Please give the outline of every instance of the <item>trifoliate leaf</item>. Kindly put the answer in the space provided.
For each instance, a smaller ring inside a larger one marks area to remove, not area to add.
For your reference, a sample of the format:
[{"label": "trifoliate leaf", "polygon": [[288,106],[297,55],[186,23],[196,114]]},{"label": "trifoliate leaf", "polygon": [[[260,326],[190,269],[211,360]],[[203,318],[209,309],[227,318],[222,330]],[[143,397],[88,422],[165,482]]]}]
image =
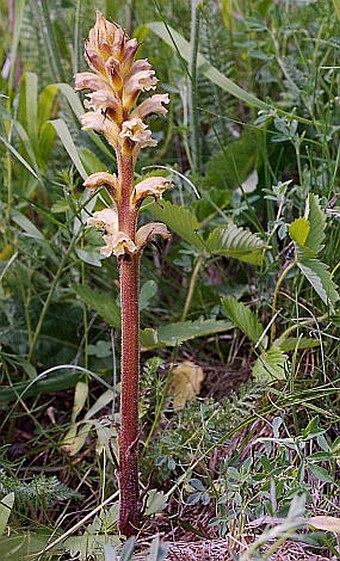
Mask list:
[{"label": "trifoliate leaf", "polygon": [[310,208],[309,212],[308,221],[310,225],[310,230],[307,238],[305,244],[307,247],[314,251],[316,256],[324,246],[325,235],[326,217],[325,213],[322,210],[320,204],[318,195],[309,194],[309,204]]},{"label": "trifoliate leaf", "polygon": [[253,312],[241,302],[239,302],[234,298],[223,298],[222,303],[223,307],[227,315],[231,320],[235,326],[241,330],[253,343],[257,343],[263,332],[263,327]]},{"label": "trifoliate leaf", "polygon": [[297,263],[298,266],[303,274],[313,287],[325,304],[330,306],[331,310],[334,310],[335,304],[339,298],[339,294],[336,285],[331,278],[328,265],[316,259],[303,259]]}]

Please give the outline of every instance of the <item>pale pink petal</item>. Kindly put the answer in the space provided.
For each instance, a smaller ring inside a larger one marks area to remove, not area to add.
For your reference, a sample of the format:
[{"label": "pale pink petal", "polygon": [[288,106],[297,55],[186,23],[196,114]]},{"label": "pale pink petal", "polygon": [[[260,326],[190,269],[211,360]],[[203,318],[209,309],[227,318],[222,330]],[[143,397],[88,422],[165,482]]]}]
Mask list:
[{"label": "pale pink petal", "polygon": [[159,113],[164,115],[167,113],[167,109],[162,104],[168,104],[170,100],[168,94],[156,94],[142,102],[131,114],[131,118],[135,117],[139,117],[143,120],[151,114],[154,113]]},{"label": "pale pink petal", "polygon": [[148,196],[153,196],[157,200],[161,198],[163,193],[171,186],[171,182],[165,178],[161,176],[154,176],[145,179],[137,184],[134,189],[131,196],[131,205],[140,205],[144,199]]},{"label": "pale pink petal", "polygon": [[138,250],[141,250],[152,238],[156,236],[160,236],[167,240],[171,237],[171,234],[164,223],[155,222],[144,225],[139,229],[136,234],[136,243]]}]

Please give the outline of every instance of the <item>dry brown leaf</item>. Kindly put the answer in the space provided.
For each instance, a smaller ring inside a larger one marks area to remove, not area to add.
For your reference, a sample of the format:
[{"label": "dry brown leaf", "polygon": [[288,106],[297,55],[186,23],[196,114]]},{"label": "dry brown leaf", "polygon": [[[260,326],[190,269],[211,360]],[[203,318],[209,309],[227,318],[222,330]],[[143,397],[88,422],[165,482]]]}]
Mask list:
[{"label": "dry brown leaf", "polygon": [[187,401],[190,401],[199,394],[204,377],[203,369],[199,366],[189,361],[184,361],[173,369],[172,374],[172,383],[171,388],[173,395],[173,402],[174,408],[178,410],[182,409]]}]

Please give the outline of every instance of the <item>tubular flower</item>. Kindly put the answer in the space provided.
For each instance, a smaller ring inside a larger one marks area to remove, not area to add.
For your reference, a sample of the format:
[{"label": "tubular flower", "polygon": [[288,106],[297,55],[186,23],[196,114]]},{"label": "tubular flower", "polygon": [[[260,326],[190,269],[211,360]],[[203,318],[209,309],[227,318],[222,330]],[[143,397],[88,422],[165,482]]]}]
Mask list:
[{"label": "tubular flower", "polygon": [[101,13],[97,12],[96,23],[89,33],[89,37],[85,44],[85,56],[93,72],[84,72],[76,74],[75,79],[76,91],[88,90],[87,99],[84,104],[85,108],[90,110],[81,117],[83,129],[91,129],[103,134],[115,150],[122,148],[125,153],[131,154],[136,157],[140,149],[149,146],[155,146],[157,143],[144,121],[152,113],[166,114],[165,104],[169,103],[169,98],[167,94],[156,94],[146,99],[136,108],[136,104],[141,93],[155,89],[158,81],[152,68],[147,59],[135,60],[138,43],[136,39],[130,39],[126,33],[116,24],[107,21]]},{"label": "tubular flower", "polygon": [[137,184],[136,184],[130,199],[131,201],[131,205],[140,206],[144,199],[148,196],[152,196],[156,201],[160,199],[163,193],[168,189],[171,184],[167,179],[161,176],[154,176],[147,178]]},{"label": "tubular flower", "polygon": [[98,189],[103,186],[105,186],[113,199],[115,198],[118,187],[118,181],[116,175],[105,172],[96,172],[88,177],[84,182],[84,186],[89,189],[94,190]]},{"label": "tubular flower", "polygon": [[87,220],[87,224],[96,228],[104,230],[110,234],[116,234],[118,231],[118,216],[117,211],[113,208],[107,208],[100,211],[95,212],[92,217]]},{"label": "tubular flower", "polygon": [[126,254],[132,254],[136,253],[138,249],[134,242],[132,241],[130,237],[122,232],[117,232],[113,234],[104,235],[103,238],[106,244],[100,249],[100,253],[106,257],[110,257],[113,253],[117,257]]}]

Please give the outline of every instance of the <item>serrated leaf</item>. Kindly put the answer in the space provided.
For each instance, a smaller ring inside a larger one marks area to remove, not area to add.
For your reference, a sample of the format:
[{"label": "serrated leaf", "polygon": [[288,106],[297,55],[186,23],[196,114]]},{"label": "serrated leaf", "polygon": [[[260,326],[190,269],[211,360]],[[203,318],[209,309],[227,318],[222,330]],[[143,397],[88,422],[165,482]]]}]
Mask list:
[{"label": "serrated leaf", "polygon": [[198,320],[193,322],[188,321],[169,324],[161,326],[157,330],[149,328],[142,330],[141,335],[141,345],[143,351],[159,348],[176,346],[185,341],[198,337],[210,335],[229,330],[233,327],[232,323],[221,320]]},{"label": "serrated leaf", "polygon": [[120,327],[120,309],[119,307],[113,298],[113,295],[103,293],[86,286],[81,285],[72,287],[81,300],[94,310],[106,321],[112,326],[118,328]]},{"label": "serrated leaf", "polygon": [[273,346],[267,351],[263,351],[256,361],[253,370],[253,375],[256,380],[266,383],[275,380],[282,380],[286,379],[285,366],[287,362],[287,358],[281,348]]},{"label": "serrated leaf", "polygon": [[232,224],[226,227],[218,227],[210,234],[206,242],[207,249],[211,254],[229,256],[237,259],[241,261],[257,265],[262,263],[264,251],[267,246],[256,234]]},{"label": "serrated leaf", "polygon": [[11,492],[3,497],[0,502],[0,536],[2,536],[5,532],[8,522],[14,503],[14,499],[15,497],[14,492]]},{"label": "serrated leaf", "polygon": [[308,220],[304,217],[300,217],[295,220],[289,227],[289,233],[291,238],[297,243],[302,246],[304,246],[306,242],[308,235],[310,231],[310,224]]},{"label": "serrated leaf", "polygon": [[193,245],[200,250],[203,250],[205,246],[203,239],[197,232],[200,227],[200,225],[196,217],[189,209],[173,204],[168,201],[162,202],[162,206],[155,204],[150,207],[150,212],[159,220],[167,225],[170,229],[172,231],[179,235],[183,240]]},{"label": "serrated leaf", "polygon": [[332,516],[316,516],[308,519],[308,524],[319,530],[330,531],[340,534],[340,519]]},{"label": "serrated leaf", "polygon": [[157,330],[152,328],[146,328],[141,331],[141,350],[143,351],[151,349],[155,349],[166,345],[162,344],[159,340],[159,335]]},{"label": "serrated leaf", "polygon": [[284,340],[280,341],[279,345],[281,349],[285,352],[295,351],[297,349],[308,349],[320,346],[320,341],[316,339],[313,339],[305,337],[289,337]]},{"label": "serrated leaf", "polygon": [[324,246],[325,235],[326,217],[325,213],[322,210],[320,204],[318,195],[309,194],[309,204],[310,208],[309,213],[308,220],[310,224],[310,230],[307,238],[305,244],[307,247],[314,251],[316,256],[321,250]]},{"label": "serrated leaf", "polygon": [[325,304],[330,306],[331,310],[334,310],[335,304],[339,298],[339,296],[336,284],[332,281],[328,265],[316,259],[303,259],[297,263],[298,266],[303,274],[313,287]]},{"label": "serrated leaf", "polygon": [[241,302],[239,302],[234,298],[223,298],[222,303],[223,307],[227,315],[231,320],[235,326],[241,330],[253,343],[257,343],[263,332],[263,327],[253,312]]},{"label": "serrated leaf", "polygon": [[171,392],[173,395],[173,405],[176,410],[183,409],[187,401],[191,401],[199,394],[204,377],[203,369],[197,365],[189,361],[185,361],[172,369],[172,375]]}]

